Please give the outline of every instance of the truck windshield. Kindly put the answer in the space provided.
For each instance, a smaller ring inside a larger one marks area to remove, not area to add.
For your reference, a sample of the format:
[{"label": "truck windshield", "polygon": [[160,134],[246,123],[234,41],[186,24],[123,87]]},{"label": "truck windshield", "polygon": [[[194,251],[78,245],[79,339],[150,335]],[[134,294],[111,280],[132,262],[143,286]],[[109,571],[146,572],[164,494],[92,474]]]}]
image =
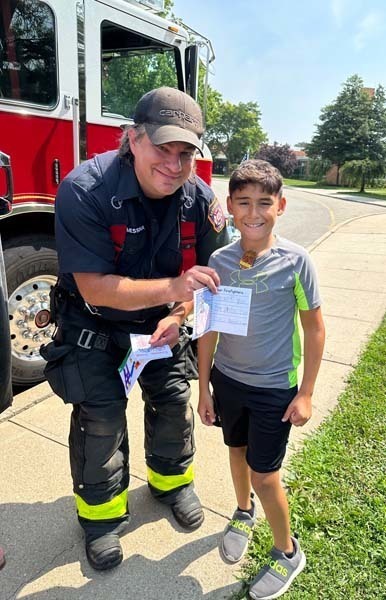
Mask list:
[{"label": "truck windshield", "polygon": [[141,96],[146,92],[161,86],[179,87],[179,78],[177,74],[181,73],[180,54],[174,48],[106,21],[103,21],[101,30],[102,44],[102,115],[107,116],[132,118],[136,104]]}]

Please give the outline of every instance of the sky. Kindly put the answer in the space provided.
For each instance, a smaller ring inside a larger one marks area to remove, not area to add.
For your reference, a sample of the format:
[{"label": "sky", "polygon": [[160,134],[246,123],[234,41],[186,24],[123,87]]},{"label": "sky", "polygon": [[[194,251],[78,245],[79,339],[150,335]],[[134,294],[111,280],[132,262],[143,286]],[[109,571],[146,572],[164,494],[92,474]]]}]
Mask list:
[{"label": "sky", "polygon": [[262,114],[261,124],[270,142],[294,144],[311,141],[322,108],[336,99],[348,77],[357,74],[363,79],[365,87],[376,87],[380,84],[386,88],[386,1],[380,0],[249,0],[174,0],[173,13],[212,41],[216,57],[210,71],[209,84],[221,93],[224,99],[234,103],[254,101],[258,103]]}]

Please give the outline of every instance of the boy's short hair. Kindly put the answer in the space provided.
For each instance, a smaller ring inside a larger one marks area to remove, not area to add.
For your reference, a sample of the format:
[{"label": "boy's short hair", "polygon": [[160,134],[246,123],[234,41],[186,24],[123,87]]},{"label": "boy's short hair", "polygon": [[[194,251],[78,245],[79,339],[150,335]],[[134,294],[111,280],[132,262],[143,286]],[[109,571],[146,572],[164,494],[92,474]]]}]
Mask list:
[{"label": "boy's short hair", "polygon": [[255,159],[251,159],[243,162],[232,172],[229,182],[229,191],[230,197],[236,190],[240,190],[249,184],[259,184],[265,193],[281,197],[282,192],[283,180],[280,171],[275,167],[265,160]]}]

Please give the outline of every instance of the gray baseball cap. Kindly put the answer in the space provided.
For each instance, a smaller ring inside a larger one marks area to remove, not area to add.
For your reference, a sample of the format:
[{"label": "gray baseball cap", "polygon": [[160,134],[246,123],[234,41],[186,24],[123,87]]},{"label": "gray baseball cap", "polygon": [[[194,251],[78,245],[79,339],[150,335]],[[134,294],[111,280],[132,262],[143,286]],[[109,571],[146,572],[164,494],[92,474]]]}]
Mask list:
[{"label": "gray baseball cap", "polygon": [[143,124],[147,134],[153,144],[158,145],[171,142],[185,142],[194,146],[202,153],[202,144],[200,140],[203,133],[203,123],[201,110],[198,104],[187,94],[177,89],[168,87],[161,87],[148,92],[140,98],[135,109],[134,120],[135,124]]}]

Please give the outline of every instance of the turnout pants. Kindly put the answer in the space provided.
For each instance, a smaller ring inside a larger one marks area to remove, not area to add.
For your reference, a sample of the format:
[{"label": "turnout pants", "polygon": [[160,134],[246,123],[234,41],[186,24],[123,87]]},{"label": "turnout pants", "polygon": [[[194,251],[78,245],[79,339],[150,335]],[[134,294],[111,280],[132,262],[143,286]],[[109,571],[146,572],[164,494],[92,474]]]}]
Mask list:
[{"label": "turnout pants", "polygon": [[[126,416],[127,402],[118,369],[127,351],[116,346],[107,335],[98,333],[96,329],[80,329],[78,324],[68,327],[66,323],[63,329],[59,328],[57,339],[42,349],[42,354],[47,361],[46,376],[53,390],[67,403],[73,403],[69,440],[71,470],[79,522],[88,531],[101,534],[117,530],[122,523],[128,520],[129,449]],[[193,484],[193,455],[195,450],[193,432],[193,412],[189,402],[190,396],[189,374],[191,350],[186,332],[182,328],[179,344],[175,347],[171,358],[151,361],[142,372],[139,380],[144,401],[145,439],[145,451],[149,487],[153,495],[163,503],[173,504],[182,488]],[[75,343],[79,332],[81,345]]]}]

